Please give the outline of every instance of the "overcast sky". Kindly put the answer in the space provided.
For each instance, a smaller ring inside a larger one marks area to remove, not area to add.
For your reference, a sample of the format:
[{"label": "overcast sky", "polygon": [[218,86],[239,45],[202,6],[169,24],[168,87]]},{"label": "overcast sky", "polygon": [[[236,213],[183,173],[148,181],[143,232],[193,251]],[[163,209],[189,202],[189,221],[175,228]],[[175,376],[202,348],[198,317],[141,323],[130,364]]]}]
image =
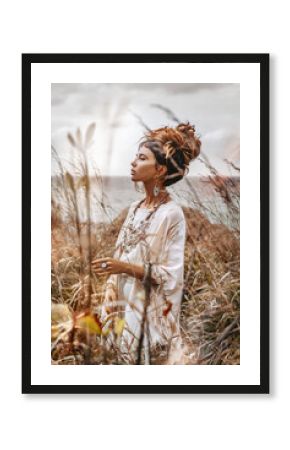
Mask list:
[{"label": "overcast sky", "polygon": [[[177,125],[167,113],[154,105],[160,105],[171,110],[180,121],[189,121],[196,126],[196,130],[202,142],[201,150],[218,170],[225,174],[229,174],[229,167],[224,161],[225,157],[239,166],[240,106],[240,93],[239,84],[182,84],[52,84],[52,142],[64,164],[73,156],[73,150],[67,138],[67,132],[74,134],[79,127],[83,134],[87,128],[93,121],[96,125],[94,136],[94,143],[88,151],[88,158],[102,175],[130,175],[130,164],[137,150],[138,140],[143,136],[144,128],[137,117],[142,118],[143,122],[152,129],[167,125],[172,126]],[[190,165],[190,175],[206,174],[205,168],[200,162],[196,161]],[[52,160],[52,172],[56,172],[56,165]]]}]

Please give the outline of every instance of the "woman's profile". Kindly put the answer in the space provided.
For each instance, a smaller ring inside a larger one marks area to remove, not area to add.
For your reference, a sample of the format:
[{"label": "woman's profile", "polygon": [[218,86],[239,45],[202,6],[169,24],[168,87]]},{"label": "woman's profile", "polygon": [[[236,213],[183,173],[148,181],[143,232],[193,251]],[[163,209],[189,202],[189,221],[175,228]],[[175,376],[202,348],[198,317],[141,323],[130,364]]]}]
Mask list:
[{"label": "woman's profile", "polygon": [[145,195],[144,199],[135,201],[131,204],[126,218],[118,235],[113,258],[97,258],[92,264],[95,274],[109,275],[106,285],[103,311],[104,316],[116,313],[115,304],[119,305],[117,313],[122,312],[125,324],[120,339],[120,350],[124,355],[128,355],[128,364],[135,358],[142,346],[146,363],[150,363],[150,355],[159,351],[166,356],[166,364],[180,363],[180,354],[182,350],[179,321],[184,281],[184,251],[186,236],[186,223],[182,208],[171,197],[166,188],[178,182],[187,174],[190,162],[199,155],[201,143],[196,135],[194,126],[187,123],[181,123],[175,127],[162,127],[145,133],[138,147],[138,151],[131,163],[131,180],[135,183],[139,182],[143,183]]}]

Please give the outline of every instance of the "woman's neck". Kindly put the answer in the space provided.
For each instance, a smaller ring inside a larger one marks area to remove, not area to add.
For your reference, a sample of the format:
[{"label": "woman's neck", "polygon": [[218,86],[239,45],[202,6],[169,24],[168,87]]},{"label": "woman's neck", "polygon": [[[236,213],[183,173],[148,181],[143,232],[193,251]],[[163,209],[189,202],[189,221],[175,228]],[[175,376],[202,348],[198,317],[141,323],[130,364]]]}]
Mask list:
[{"label": "woman's neck", "polygon": [[143,207],[149,208],[159,204],[162,201],[167,198],[166,197],[170,195],[169,194],[165,188],[161,185],[158,185],[160,191],[156,197],[154,194],[154,187],[156,186],[156,182],[155,182],[151,180],[148,182],[144,182],[144,185],[146,196],[142,203]]}]

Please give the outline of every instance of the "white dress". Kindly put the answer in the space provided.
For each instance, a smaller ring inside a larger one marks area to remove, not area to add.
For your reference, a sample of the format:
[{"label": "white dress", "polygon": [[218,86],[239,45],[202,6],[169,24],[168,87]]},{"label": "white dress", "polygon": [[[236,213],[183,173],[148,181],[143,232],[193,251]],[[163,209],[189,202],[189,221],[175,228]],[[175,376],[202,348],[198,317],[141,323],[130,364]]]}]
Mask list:
[{"label": "white dress", "polygon": [[[179,359],[182,346],[179,323],[180,310],[184,280],[184,250],[186,235],[186,223],[182,208],[172,200],[159,206],[150,219],[145,232],[140,234],[140,222],[151,212],[146,208],[137,208],[134,218],[133,225],[137,235],[134,243],[134,235],[130,245],[125,249],[121,249],[130,215],[140,200],[132,203],[119,233],[115,248],[114,258],[134,264],[144,266],[144,262],[151,262],[151,276],[157,285],[152,284],[150,291],[150,301],[147,311],[147,328],[145,326],[144,347],[152,347],[156,344],[165,345],[170,344],[170,355],[177,354]],[[144,308],[145,290],[142,281],[126,274],[111,274],[108,280],[114,283],[117,289],[117,298],[123,306],[125,325],[121,338],[120,345],[124,352],[131,352],[136,350],[139,341]]]}]

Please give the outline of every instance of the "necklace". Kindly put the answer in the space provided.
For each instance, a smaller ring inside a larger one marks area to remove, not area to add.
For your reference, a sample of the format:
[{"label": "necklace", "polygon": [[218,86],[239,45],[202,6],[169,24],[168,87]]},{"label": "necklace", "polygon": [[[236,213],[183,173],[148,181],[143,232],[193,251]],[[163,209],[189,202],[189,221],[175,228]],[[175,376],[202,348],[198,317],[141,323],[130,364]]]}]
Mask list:
[{"label": "necklace", "polygon": [[146,236],[146,231],[150,223],[150,219],[160,206],[168,200],[169,192],[164,197],[158,204],[153,206],[153,209],[149,211],[149,214],[145,218],[141,220],[139,226],[135,228],[133,224],[136,211],[144,200],[143,198],[136,206],[129,217],[128,222],[126,226],[123,231],[123,236],[122,240],[120,244],[121,252],[129,253],[133,247],[135,247],[138,242],[145,240]]},{"label": "necklace", "polygon": [[[166,190],[163,190],[159,192],[165,192],[165,194],[162,198],[161,196],[161,202],[158,203],[157,206],[161,203],[162,203],[168,198],[169,194]],[[143,199],[141,202],[141,203],[138,203],[137,208],[141,206],[139,205],[142,204],[144,201],[144,206],[145,204],[146,199]],[[149,209],[153,208],[157,205],[151,205],[153,206],[149,206],[151,207],[149,208],[146,206],[146,209]]]}]

